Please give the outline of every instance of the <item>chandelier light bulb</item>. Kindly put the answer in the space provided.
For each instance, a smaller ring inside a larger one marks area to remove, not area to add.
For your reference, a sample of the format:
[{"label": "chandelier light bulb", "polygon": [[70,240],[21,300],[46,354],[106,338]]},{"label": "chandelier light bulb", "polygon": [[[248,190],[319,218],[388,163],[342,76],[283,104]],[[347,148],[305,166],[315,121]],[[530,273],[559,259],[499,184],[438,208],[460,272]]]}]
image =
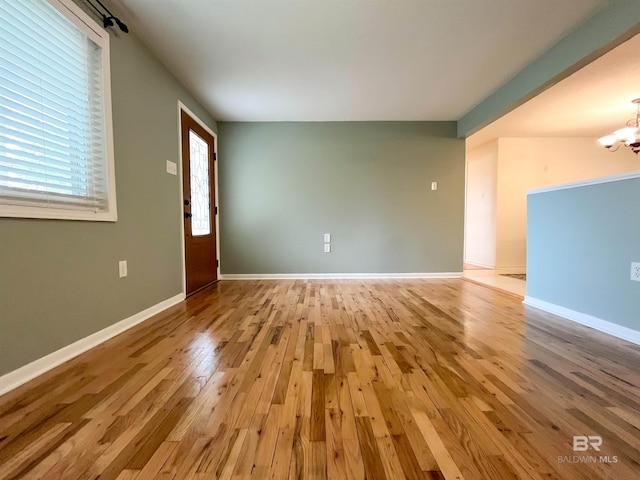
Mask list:
[{"label": "chandelier light bulb", "polygon": [[614,132],[618,139],[628,144],[632,142],[638,129],[637,127],[625,127]]},{"label": "chandelier light bulb", "polygon": [[615,143],[619,141],[618,136],[614,134],[610,135],[609,135],[599,138],[598,141],[602,146],[608,148],[612,147]]}]

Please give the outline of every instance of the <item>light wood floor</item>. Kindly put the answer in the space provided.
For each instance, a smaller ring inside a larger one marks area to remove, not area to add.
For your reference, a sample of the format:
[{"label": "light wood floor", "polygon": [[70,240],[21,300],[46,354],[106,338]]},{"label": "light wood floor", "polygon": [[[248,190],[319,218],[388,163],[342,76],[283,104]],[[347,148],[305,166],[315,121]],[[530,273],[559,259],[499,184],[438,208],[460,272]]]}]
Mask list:
[{"label": "light wood floor", "polygon": [[[0,399],[0,479],[65,479],[339,479],[609,479],[640,479],[640,348],[545,314],[524,308],[516,298],[463,280],[351,281],[280,281],[222,282]],[[602,435],[600,452],[573,452],[573,435]],[[617,463],[571,463],[595,454],[617,459]]]}]

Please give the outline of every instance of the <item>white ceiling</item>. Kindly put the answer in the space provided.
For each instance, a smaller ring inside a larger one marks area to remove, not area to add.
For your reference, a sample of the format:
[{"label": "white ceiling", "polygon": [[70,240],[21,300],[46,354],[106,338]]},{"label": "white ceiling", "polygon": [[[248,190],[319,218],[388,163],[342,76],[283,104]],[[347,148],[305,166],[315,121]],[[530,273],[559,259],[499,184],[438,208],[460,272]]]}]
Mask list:
[{"label": "white ceiling", "polygon": [[639,34],[519,107],[494,122],[467,139],[467,148],[472,148],[492,139],[502,137],[590,137],[596,139],[624,126],[627,120],[635,117],[636,107],[631,101],[640,97],[640,36]]},{"label": "white ceiling", "polygon": [[216,119],[244,121],[457,120],[589,16],[607,4],[608,0],[185,0],[111,0],[113,4],[132,29],[176,76],[208,109]]}]

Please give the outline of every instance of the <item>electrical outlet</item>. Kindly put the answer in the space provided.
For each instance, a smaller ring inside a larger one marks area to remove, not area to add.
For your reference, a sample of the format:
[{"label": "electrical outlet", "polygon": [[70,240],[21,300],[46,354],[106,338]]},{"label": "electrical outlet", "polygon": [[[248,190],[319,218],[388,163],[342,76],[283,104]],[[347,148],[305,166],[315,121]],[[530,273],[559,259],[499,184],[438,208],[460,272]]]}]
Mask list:
[{"label": "electrical outlet", "polygon": [[168,160],[166,162],[166,172],[172,175],[177,175],[177,164]]},{"label": "electrical outlet", "polygon": [[431,183],[431,189],[432,191],[436,191],[438,188],[438,182],[434,182],[436,181],[432,182]]},{"label": "electrical outlet", "polygon": [[640,262],[632,262],[631,265],[631,280],[640,282]]},{"label": "electrical outlet", "polygon": [[128,273],[128,268],[126,259],[122,261],[119,261],[119,277],[122,278],[127,277]]}]

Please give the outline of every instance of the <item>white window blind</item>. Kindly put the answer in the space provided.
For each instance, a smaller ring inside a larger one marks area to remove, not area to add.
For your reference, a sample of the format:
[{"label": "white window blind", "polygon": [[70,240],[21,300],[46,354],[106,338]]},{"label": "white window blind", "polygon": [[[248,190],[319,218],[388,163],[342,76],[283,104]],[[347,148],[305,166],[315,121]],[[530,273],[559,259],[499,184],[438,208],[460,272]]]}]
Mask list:
[{"label": "white window blind", "polygon": [[[80,19],[75,5],[74,10],[55,0],[11,0],[0,2],[0,137],[0,203],[4,207],[0,211],[27,212],[24,216],[49,216],[41,210],[63,212],[59,217],[54,214],[50,218],[93,218],[64,215],[64,211],[89,212],[95,215],[105,214],[110,218],[95,218],[113,220],[115,203],[113,180],[113,164],[109,160],[105,94],[105,46],[109,36],[98,28],[91,28]],[[30,215],[25,207],[34,207],[40,214]]]}]

